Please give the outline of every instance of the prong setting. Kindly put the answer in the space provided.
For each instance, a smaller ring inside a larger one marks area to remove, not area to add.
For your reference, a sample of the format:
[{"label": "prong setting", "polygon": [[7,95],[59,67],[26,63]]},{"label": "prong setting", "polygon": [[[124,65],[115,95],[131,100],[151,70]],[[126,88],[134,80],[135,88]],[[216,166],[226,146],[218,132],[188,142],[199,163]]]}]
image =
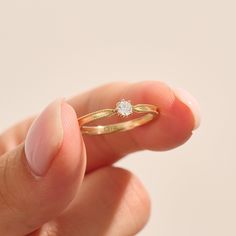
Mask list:
[{"label": "prong setting", "polygon": [[118,103],[117,101],[116,107],[115,109],[117,114],[122,117],[127,117],[133,113],[133,107],[130,101],[130,100],[121,99]]}]

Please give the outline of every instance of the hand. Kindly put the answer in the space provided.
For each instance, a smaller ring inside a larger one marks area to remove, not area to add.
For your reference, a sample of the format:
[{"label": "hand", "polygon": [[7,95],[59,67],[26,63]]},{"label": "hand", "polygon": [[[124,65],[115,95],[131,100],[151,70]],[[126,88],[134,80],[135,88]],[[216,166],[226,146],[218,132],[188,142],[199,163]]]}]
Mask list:
[{"label": "hand", "polygon": [[[163,83],[150,81],[135,84],[123,83],[113,83],[95,89],[66,101],[60,99],[53,102],[35,119],[29,119],[4,132],[0,137],[0,235],[9,236],[13,235],[72,236],[78,235],[87,236],[113,235],[111,236],[133,235],[139,231],[145,224],[148,218],[150,210],[150,201],[148,195],[140,181],[130,172],[120,168],[112,167],[112,164],[129,153],[146,149],[158,151],[172,149],[188,140],[199,121],[192,98],[188,98],[181,92],[173,91]],[[91,136],[81,135],[77,117],[99,109],[112,108],[120,98],[130,99],[133,104],[142,103],[148,103],[158,105],[160,113],[158,119],[128,132],[118,133],[107,135]]]}]

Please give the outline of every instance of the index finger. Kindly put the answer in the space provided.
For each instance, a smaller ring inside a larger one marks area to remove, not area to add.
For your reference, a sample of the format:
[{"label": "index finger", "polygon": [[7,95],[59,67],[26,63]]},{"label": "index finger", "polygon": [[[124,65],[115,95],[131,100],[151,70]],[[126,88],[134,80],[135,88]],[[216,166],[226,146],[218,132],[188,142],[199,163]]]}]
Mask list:
[{"label": "index finger", "polygon": [[118,101],[123,98],[131,100],[133,104],[145,103],[157,105],[159,111],[158,118],[149,123],[135,129],[126,132],[94,136],[84,135],[84,140],[87,150],[87,172],[106,165],[110,165],[127,154],[133,152],[146,149],[158,151],[166,150],[177,147],[189,139],[196,124],[196,120],[192,109],[178,97],[172,89],[162,82],[152,81],[144,81],[146,82],[132,83],[113,83],[97,88],[75,97],[69,100],[68,103],[73,106],[78,116],[79,117],[88,113],[107,108],[113,108]]}]

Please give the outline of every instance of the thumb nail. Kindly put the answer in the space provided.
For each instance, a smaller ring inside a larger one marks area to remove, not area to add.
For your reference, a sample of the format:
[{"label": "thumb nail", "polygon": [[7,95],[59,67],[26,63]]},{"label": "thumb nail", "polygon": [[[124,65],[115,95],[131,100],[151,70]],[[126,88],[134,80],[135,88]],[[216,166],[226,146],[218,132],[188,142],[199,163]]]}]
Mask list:
[{"label": "thumb nail", "polygon": [[186,105],[189,107],[192,112],[194,119],[195,123],[194,125],[194,129],[196,129],[200,126],[201,120],[200,106],[199,105],[197,101],[190,93],[185,90],[181,88],[177,88],[173,89],[174,92],[176,97]]},{"label": "thumb nail", "polygon": [[61,109],[62,107],[62,103],[63,99],[58,99],[46,107],[39,116],[33,123],[30,128],[27,135],[25,143],[25,152],[27,161],[30,168],[33,173],[38,176],[42,176],[46,173],[49,168],[52,161],[56,154],[59,150],[62,144],[63,140],[64,131],[63,130]]}]

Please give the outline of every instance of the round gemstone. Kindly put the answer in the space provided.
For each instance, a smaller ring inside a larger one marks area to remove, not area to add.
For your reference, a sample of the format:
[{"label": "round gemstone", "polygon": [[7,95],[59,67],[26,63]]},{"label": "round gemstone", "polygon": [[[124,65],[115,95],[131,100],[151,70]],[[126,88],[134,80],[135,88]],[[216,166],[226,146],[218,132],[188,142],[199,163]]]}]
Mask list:
[{"label": "round gemstone", "polygon": [[130,115],[130,113],[131,115],[133,111],[132,106],[130,102],[123,99],[122,100],[118,102],[116,107],[118,114],[122,115],[120,116],[125,116],[125,117]]}]

